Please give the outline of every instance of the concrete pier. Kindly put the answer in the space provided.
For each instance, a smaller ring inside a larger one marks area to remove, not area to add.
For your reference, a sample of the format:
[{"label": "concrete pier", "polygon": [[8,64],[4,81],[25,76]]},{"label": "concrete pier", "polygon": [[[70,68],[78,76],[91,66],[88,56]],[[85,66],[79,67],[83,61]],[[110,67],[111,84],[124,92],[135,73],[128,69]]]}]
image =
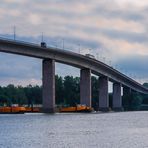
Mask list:
[{"label": "concrete pier", "polygon": [[87,105],[87,106],[91,107],[91,70],[89,69],[81,69],[80,76],[80,103],[83,104]]},{"label": "concrete pier", "polygon": [[113,110],[116,111],[122,111],[123,110],[122,107],[122,103],[121,90],[121,84],[119,83],[113,83]]},{"label": "concrete pier", "polygon": [[109,102],[108,87],[108,77],[102,76],[100,77],[99,78],[99,110],[102,111],[109,111]]},{"label": "concrete pier", "polygon": [[42,93],[43,97],[43,112],[46,113],[54,113],[55,109],[55,61],[53,60],[48,59],[44,59],[43,62],[43,68],[42,66],[43,70],[43,95]]}]

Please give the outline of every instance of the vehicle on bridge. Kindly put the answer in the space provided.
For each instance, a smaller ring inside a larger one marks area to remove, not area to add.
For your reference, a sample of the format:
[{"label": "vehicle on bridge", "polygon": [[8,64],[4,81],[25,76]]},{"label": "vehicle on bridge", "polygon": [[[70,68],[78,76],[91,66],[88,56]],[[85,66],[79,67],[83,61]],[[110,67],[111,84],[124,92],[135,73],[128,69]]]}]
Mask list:
[{"label": "vehicle on bridge", "polygon": [[95,56],[91,54],[86,54],[84,55],[90,58],[95,59]]}]

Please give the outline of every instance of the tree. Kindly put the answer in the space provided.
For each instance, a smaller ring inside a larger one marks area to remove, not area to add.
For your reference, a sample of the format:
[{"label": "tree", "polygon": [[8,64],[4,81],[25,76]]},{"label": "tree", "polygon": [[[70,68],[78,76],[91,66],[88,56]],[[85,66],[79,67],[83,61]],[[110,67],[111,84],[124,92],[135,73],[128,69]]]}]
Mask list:
[{"label": "tree", "polygon": [[140,109],[143,99],[139,93],[137,92],[133,92],[132,95],[131,109],[132,110],[140,110]]},{"label": "tree", "polygon": [[56,100],[56,104],[60,104],[64,102],[64,91],[63,78],[58,76],[57,74],[55,77],[55,90]]},{"label": "tree", "polygon": [[16,89],[16,93],[17,95],[16,96],[17,104],[22,105],[27,103],[27,98],[23,87],[22,86],[18,86]]},{"label": "tree", "polygon": [[4,106],[4,104],[8,104],[8,97],[2,94],[1,96],[0,94],[0,106]]},{"label": "tree", "polygon": [[74,76],[65,76],[64,79],[64,99],[65,103],[70,105],[72,106],[80,102],[79,99],[80,94],[79,90],[79,86],[80,80],[78,77],[74,78],[72,77]]},{"label": "tree", "polygon": [[[142,105],[143,104],[147,104],[148,106],[148,94],[144,94],[142,95],[143,99]],[[148,87],[148,83],[144,83],[143,86]]]},{"label": "tree", "polygon": [[124,110],[140,110],[140,109],[143,99],[141,95],[139,93],[132,91],[130,95],[125,94],[123,97],[123,104]]},{"label": "tree", "polygon": [[99,82],[98,83],[98,78],[97,78],[93,76],[91,77],[91,81],[92,95],[92,107],[96,110],[98,110],[99,106],[99,98],[98,97],[99,93],[98,89],[99,90],[98,86]]},{"label": "tree", "polygon": [[17,89],[13,84],[9,84],[8,86],[3,88],[4,90],[3,91],[5,96],[7,96],[7,97],[9,101],[8,101],[10,105],[13,104],[18,104],[17,95]]},{"label": "tree", "polygon": [[28,104],[28,106],[32,105],[33,104],[41,104],[42,102],[42,88],[38,86],[37,85],[33,87],[32,85],[28,85],[28,86],[24,88],[24,92],[25,92]]}]

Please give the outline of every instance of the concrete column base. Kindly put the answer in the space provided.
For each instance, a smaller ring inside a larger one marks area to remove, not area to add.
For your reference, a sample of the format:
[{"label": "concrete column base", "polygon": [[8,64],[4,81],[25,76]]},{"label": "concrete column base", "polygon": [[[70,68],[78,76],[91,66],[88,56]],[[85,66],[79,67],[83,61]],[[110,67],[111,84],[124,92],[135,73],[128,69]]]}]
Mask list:
[{"label": "concrete column base", "polygon": [[42,108],[41,112],[44,113],[55,113],[55,109],[53,108]]},{"label": "concrete column base", "polygon": [[123,111],[125,110],[121,107],[114,107],[112,110],[118,112]]},{"label": "concrete column base", "polygon": [[109,108],[102,107],[98,109],[100,110],[98,111],[108,112],[109,110]]}]

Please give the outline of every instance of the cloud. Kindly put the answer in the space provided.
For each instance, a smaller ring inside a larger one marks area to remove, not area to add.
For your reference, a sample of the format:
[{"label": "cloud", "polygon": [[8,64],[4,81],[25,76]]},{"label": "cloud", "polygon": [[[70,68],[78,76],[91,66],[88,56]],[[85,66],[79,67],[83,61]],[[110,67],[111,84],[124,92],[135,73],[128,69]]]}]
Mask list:
[{"label": "cloud", "polygon": [[38,25],[42,23],[42,19],[38,16],[40,15],[32,14],[31,14],[28,16],[28,20],[29,20],[31,24],[36,25]]},{"label": "cloud", "polygon": [[[134,56],[133,61],[138,60],[143,61],[141,57],[148,55],[148,26],[148,3],[144,0],[136,0],[132,1],[128,0],[100,0],[102,1],[94,0],[93,1],[87,0],[81,0],[77,1],[73,0],[38,0],[34,1],[26,0],[1,0],[0,11],[0,34],[4,37],[13,38],[14,26],[16,26],[16,39],[28,41],[40,44],[42,31],[44,35],[44,39],[48,44],[62,48],[64,39],[64,45],[67,50],[71,50],[78,53],[80,48],[82,54],[89,53],[88,49],[92,49],[92,53],[106,58],[106,60],[111,61],[116,64],[123,58]],[[1,71],[0,78],[9,77],[20,79],[35,79],[39,80],[41,76],[40,72],[41,70],[41,65],[39,60],[29,60],[26,58],[16,56],[15,58],[4,55],[0,55],[3,62],[0,69]],[[60,65],[57,71],[63,75],[66,68]],[[18,67],[14,67],[14,71],[11,72],[12,62]],[[69,68],[76,76],[75,71],[79,74],[78,70]],[[125,60],[120,63],[123,68],[127,66],[123,64]],[[147,70],[143,69],[143,74],[147,73]],[[134,69],[130,68],[127,71],[134,71]],[[133,62],[129,62],[129,67],[131,66]]]},{"label": "cloud", "polygon": [[32,78],[32,79],[35,78],[39,78],[41,74],[41,60],[33,58],[26,57],[22,56],[8,54],[4,53],[0,53],[0,60],[1,58],[0,65],[1,65],[0,68],[0,78],[5,78],[9,77],[21,79]]},{"label": "cloud", "polygon": [[122,59],[118,60],[118,65],[120,65],[120,67],[124,67],[124,69],[123,70],[135,75],[136,77],[140,77],[144,79],[148,78],[147,75],[148,77],[148,65],[147,67],[148,61],[148,56],[144,56],[135,55],[131,56],[127,56],[126,59],[124,56]]},{"label": "cloud", "polygon": [[36,85],[40,85],[41,87],[42,83],[42,80],[38,79],[27,79],[23,78],[25,79],[20,79],[13,77],[8,77],[6,78],[0,79],[0,82],[1,86],[6,86],[10,84],[14,84],[14,85],[18,86],[22,85],[20,86],[26,86],[30,84],[35,86]]}]

